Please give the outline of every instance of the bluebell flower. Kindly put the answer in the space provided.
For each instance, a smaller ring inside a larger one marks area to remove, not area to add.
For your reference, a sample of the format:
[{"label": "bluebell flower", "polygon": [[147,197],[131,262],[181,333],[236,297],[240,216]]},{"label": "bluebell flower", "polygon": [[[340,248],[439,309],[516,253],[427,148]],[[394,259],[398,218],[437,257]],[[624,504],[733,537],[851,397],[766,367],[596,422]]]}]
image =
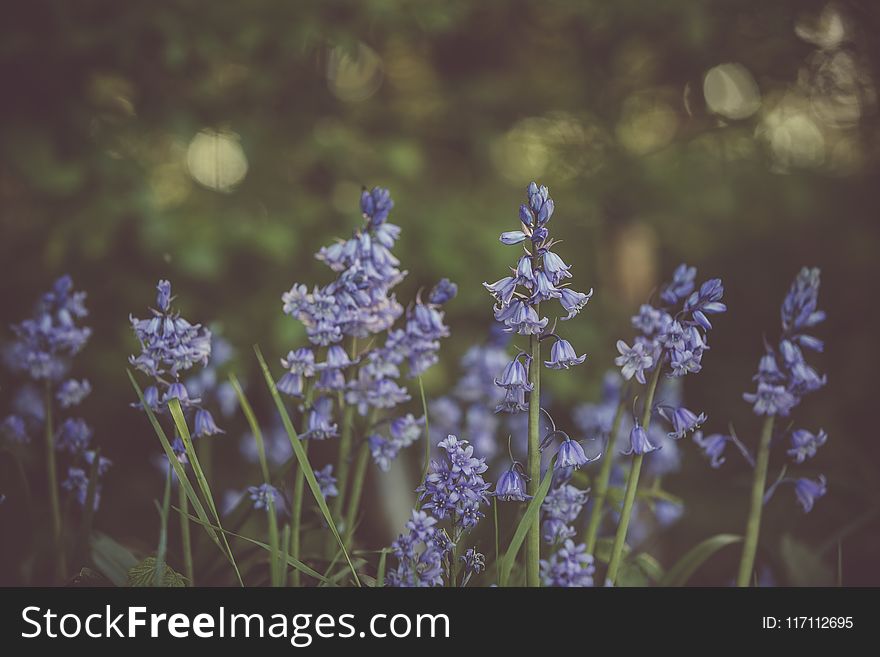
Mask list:
[{"label": "bluebell flower", "polygon": [[666,303],[671,305],[675,304],[689,296],[695,287],[696,268],[688,266],[682,262],[674,271],[672,281],[664,286],[661,292],[661,299]]},{"label": "bluebell flower", "polygon": [[525,391],[532,391],[533,385],[528,382],[528,372],[526,368],[519,360],[524,355],[520,352],[515,358],[506,365],[500,378],[495,378],[495,385],[505,389],[521,389]]},{"label": "bluebell flower", "polygon": [[500,239],[501,242],[506,245],[513,245],[518,244],[524,241],[526,237],[525,233],[521,231],[509,231],[501,234]]},{"label": "bluebell flower", "polygon": [[506,389],[505,396],[496,407],[495,412],[516,413],[528,410],[528,406],[525,401],[525,393],[524,388],[512,387]]},{"label": "bluebell flower", "polygon": [[652,452],[661,448],[659,445],[655,445],[650,442],[647,432],[640,424],[635,423],[630,433],[630,447],[621,453],[625,455],[632,455],[636,454],[641,455]]},{"label": "bluebell flower", "polygon": [[646,336],[651,336],[660,331],[671,319],[667,313],[648,304],[642,304],[637,315],[632,316],[631,321],[633,327],[637,329]]},{"label": "bluebell flower", "polygon": [[380,187],[374,187],[371,191],[363,190],[361,197],[361,210],[365,218],[369,220],[371,227],[376,227],[382,224],[386,221],[391,209],[395,206],[388,190]]},{"label": "bluebell flower", "polygon": [[483,286],[489,291],[499,304],[506,306],[510,303],[516,290],[518,284],[518,279],[511,276],[507,276],[491,284],[484,282]]},{"label": "bluebell flower", "polygon": [[58,432],[55,443],[57,449],[61,451],[76,455],[85,451],[89,446],[93,433],[90,427],[81,418],[68,418],[62,424]]},{"label": "bluebell flower", "polygon": [[[815,326],[825,320],[826,316],[825,312],[818,309],[818,297],[820,282],[820,269],[803,267],[797,276],[783,302],[781,310],[782,325],[784,333],[792,335],[799,341],[804,337],[802,331]],[[816,351],[822,351],[821,341],[814,338],[807,340],[804,346],[808,345]]]},{"label": "bluebell flower", "polygon": [[88,450],[83,453],[84,462],[90,466],[94,463],[96,456],[98,457],[98,462],[96,471],[99,477],[104,476],[112,465],[112,461],[104,456],[98,456],[95,450]]},{"label": "bluebell flower", "polygon": [[826,478],[821,474],[816,481],[808,478],[800,478],[795,481],[794,486],[797,499],[806,514],[812,510],[816,499],[824,496],[827,491],[827,485]]},{"label": "bluebell flower", "polygon": [[562,318],[563,322],[569,320],[576,316],[587,304],[590,300],[593,294],[592,288],[588,293],[583,293],[577,292],[568,287],[560,288],[559,301],[567,313],[567,316]]},{"label": "bluebell flower", "polygon": [[587,501],[589,496],[587,491],[579,489],[569,484],[561,484],[552,488],[545,498],[541,508],[543,518],[542,533],[544,541],[550,544],[558,543],[574,536],[575,530],[573,526]]},{"label": "bluebell flower", "polygon": [[216,424],[212,415],[208,410],[200,408],[196,410],[195,416],[193,437],[198,437],[214,435],[224,433]]},{"label": "bluebell flower", "polygon": [[324,440],[330,438],[334,438],[338,436],[338,425],[332,422],[332,415],[333,401],[328,397],[319,397],[313,404],[311,409],[308,413],[306,424],[306,431],[301,435],[301,439]]},{"label": "bluebell flower", "polygon": [[[61,483],[61,487],[65,490],[73,494],[75,500],[81,507],[85,506],[87,500],[89,483],[88,473],[83,468],[72,466],[68,468],[68,473],[66,479]],[[100,485],[96,484],[94,497],[93,510],[97,510],[100,503]]]},{"label": "bluebell flower", "polygon": [[551,251],[547,250],[542,253],[544,268],[551,281],[554,285],[558,285],[566,278],[571,278],[570,267],[556,254]]},{"label": "bluebell flower", "polygon": [[495,307],[495,319],[505,324],[507,332],[515,332],[521,335],[539,335],[550,321],[546,318],[539,319],[537,312],[533,307],[520,300],[514,300],[506,307]]},{"label": "bluebell flower", "polygon": [[465,530],[471,530],[484,515],[480,509],[481,505],[488,503],[486,492],[489,487],[481,475],[487,470],[485,459],[473,457],[473,449],[466,440],[460,440],[452,434],[437,445],[445,451],[445,458],[431,461],[428,474],[423,484],[417,489],[422,500],[427,500],[422,507],[430,511],[437,519],[452,518],[458,528]]},{"label": "bluebell flower", "polygon": [[422,511],[413,510],[411,518],[406,524],[407,533],[399,535],[392,545],[392,551],[398,562],[397,568],[389,571],[386,576],[386,584],[391,587],[430,587],[443,585],[444,563],[451,553],[454,545],[448,538],[443,530],[436,527],[437,519]]},{"label": "bluebell flower", "polygon": [[0,425],[0,433],[10,442],[14,444],[25,444],[30,442],[30,438],[27,432],[25,423],[23,418],[17,415],[8,415]]},{"label": "bluebell flower", "polygon": [[617,366],[621,368],[621,373],[625,380],[629,380],[635,377],[639,383],[646,384],[645,371],[651,369],[654,364],[654,359],[652,355],[648,353],[644,343],[635,342],[631,348],[622,340],[618,340],[616,344],[617,349],[620,354],[614,361]]},{"label": "bluebell flower", "polygon": [[577,356],[575,351],[571,344],[565,339],[557,339],[554,343],[551,349],[551,359],[544,364],[549,368],[554,369],[568,369],[584,362],[586,355]]},{"label": "bluebell flower", "polygon": [[375,463],[383,472],[387,472],[390,468],[392,463],[397,457],[401,448],[400,443],[380,434],[373,434],[368,437],[368,441],[372,458]]},{"label": "bluebell flower", "polygon": [[532,289],[536,284],[536,279],[532,264],[532,257],[528,254],[521,256],[516,268],[515,285],[520,285]]},{"label": "bluebell flower", "polygon": [[542,585],[549,587],[589,587],[593,585],[593,575],[595,570],[593,557],[586,552],[586,544],[575,545],[571,539],[567,539],[562,546],[546,560],[541,560],[540,567]]},{"label": "bluebell flower", "polygon": [[170,384],[162,398],[162,402],[166,404],[172,399],[177,399],[183,409],[201,403],[201,398],[191,397],[185,384],[179,382],[175,382]]},{"label": "bluebell flower", "polygon": [[530,500],[533,497],[526,493],[527,488],[525,480],[518,468],[519,463],[514,463],[510,468],[503,473],[496,484],[493,496],[500,501],[507,501],[522,502]]},{"label": "bluebell flower", "polygon": [[333,465],[328,463],[323,469],[313,471],[321,493],[324,498],[338,496],[339,492],[337,486],[337,480],[333,473]]},{"label": "bluebell flower", "polygon": [[[151,377],[158,378],[167,373],[176,378],[180,373],[199,363],[206,366],[211,352],[211,332],[197,324],[192,324],[173,311],[166,302],[170,302],[170,284],[166,281],[160,281],[158,285],[157,304],[160,310],[152,310],[152,318],[142,320],[131,316],[130,320],[136,336],[141,345],[141,354],[129,357],[131,364]],[[165,304],[165,310],[160,309]]]},{"label": "bluebell flower", "polygon": [[556,463],[557,467],[565,468],[572,467],[577,469],[595,459],[588,459],[581,445],[567,437],[561,443],[559,449]]},{"label": "bluebell flower", "polygon": [[77,323],[88,315],[85,306],[85,292],[74,291],[72,279],[66,275],[56,280],[51,290],[43,295],[32,317],[12,326],[16,339],[10,344],[6,356],[12,370],[26,372],[32,379],[57,381],[63,377],[69,367],[69,359],[76,355],[84,347],[91,335],[91,329]]},{"label": "bluebell flower", "polygon": [[284,500],[279,490],[275,487],[267,483],[263,483],[258,486],[252,486],[247,489],[255,509],[266,509],[268,513],[270,506],[270,501],[274,508],[276,513],[280,513],[284,508]]},{"label": "bluebell flower", "polygon": [[442,278],[429,293],[428,300],[429,303],[435,305],[443,305],[447,303],[457,295],[458,288],[456,284],[452,282],[447,278]]},{"label": "bluebell flower", "polygon": [[661,415],[669,421],[672,426],[673,431],[667,434],[669,437],[677,440],[683,437],[688,433],[693,432],[705,423],[707,419],[705,413],[696,414],[684,407],[671,408],[665,407],[661,409]]},{"label": "bluebell flower", "polygon": [[277,390],[282,393],[294,397],[302,397],[304,390],[304,378],[300,375],[286,372],[276,384]]},{"label": "bluebell flower", "polygon": [[485,556],[472,547],[467,549],[465,553],[460,558],[464,565],[466,575],[473,575],[481,573],[485,568]]},{"label": "bluebell flower", "polygon": [[531,303],[537,303],[554,298],[560,298],[562,295],[562,291],[554,286],[544,270],[538,270],[534,276],[534,290],[530,300]]},{"label": "bluebell flower", "polygon": [[672,502],[668,500],[657,500],[654,505],[654,513],[659,525],[664,528],[669,527],[679,521],[684,513],[684,505],[679,503]]},{"label": "bluebell flower", "polygon": [[69,408],[80,404],[90,393],[92,389],[88,380],[76,381],[78,380],[70,379],[63,382],[59,387],[56,393],[56,398],[59,402],[62,408]]},{"label": "bluebell flower", "polygon": [[704,436],[702,431],[696,431],[692,437],[695,443],[702,448],[703,452],[710,460],[710,466],[716,469],[720,467],[725,461],[723,454],[730,437],[722,434],[713,434]]},{"label": "bluebell flower", "polygon": [[759,382],[756,393],[744,393],[743,398],[748,402],[753,404],[753,410],[755,414],[760,415],[788,416],[792,408],[798,403],[798,399],[783,385],[774,385],[769,383]]},{"label": "bluebell flower", "polygon": [[791,437],[792,448],[787,451],[788,455],[792,456],[796,463],[801,464],[806,460],[815,456],[819,447],[825,444],[827,440],[827,433],[821,429],[815,434],[803,429],[799,429],[792,432]]}]

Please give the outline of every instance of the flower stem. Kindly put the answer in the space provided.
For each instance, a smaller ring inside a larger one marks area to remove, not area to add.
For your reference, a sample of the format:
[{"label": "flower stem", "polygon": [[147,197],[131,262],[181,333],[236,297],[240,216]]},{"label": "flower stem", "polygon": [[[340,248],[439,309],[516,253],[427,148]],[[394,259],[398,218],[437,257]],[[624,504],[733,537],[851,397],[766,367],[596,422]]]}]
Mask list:
[{"label": "flower stem", "polygon": [[[298,560],[300,559],[300,545],[301,547],[300,535],[304,486],[304,468],[297,468],[295,475],[292,503],[291,525],[290,552],[291,556]],[[299,569],[295,568],[292,573],[291,584],[296,587],[301,586],[301,577]],[[303,445],[304,452],[308,454],[309,440],[304,440]]]},{"label": "flower stem", "polygon": [[347,405],[344,410],[343,415],[341,433],[339,444],[338,461],[336,470],[338,494],[334,499],[332,509],[332,516],[337,520],[342,517],[344,503],[348,490],[349,473],[351,458],[352,439],[355,409],[354,405]]},{"label": "flower stem", "polygon": [[769,460],[769,451],[774,422],[774,416],[769,416],[765,419],[756,458],[754,477],[752,487],[750,510],[747,522],[742,555],[737,578],[737,587],[748,587],[753,570],[760,530],[760,526]]},{"label": "flower stem", "polygon": [[52,538],[55,557],[55,579],[56,583],[62,582],[66,575],[66,556],[62,540],[62,527],[57,478],[57,474],[52,411],[52,389],[51,382],[47,380],[45,388],[45,399],[46,455],[47,473],[52,525]]},{"label": "flower stem", "polygon": [[621,391],[621,397],[615,414],[605,450],[604,458],[594,486],[593,504],[585,537],[586,552],[593,555],[598,536],[598,530],[602,519],[605,503],[607,496],[611,470],[613,462],[613,451],[624,413],[628,405],[629,383]]},{"label": "flower stem", "polygon": [[[614,541],[606,579],[609,583],[614,584],[618,574],[630,520],[638,486],[644,454],[635,454],[633,458],[625,492],[623,508]],[[658,363],[649,382],[646,395],[641,425],[647,432],[650,421],[654,397],[663,365]]]},{"label": "flower stem", "polygon": [[160,532],[155,563],[154,586],[159,587],[163,587],[165,583],[166,560],[167,554],[167,522],[169,514],[172,472],[172,468],[169,462],[165,482],[162,505],[160,511]]},{"label": "flower stem", "polygon": [[[541,357],[540,341],[538,336],[530,335],[530,351],[529,382],[533,387],[530,393],[529,404],[528,433],[528,493],[533,496],[537,493],[541,478],[540,427],[540,379]],[[541,536],[540,535],[540,518],[537,514],[529,527],[526,539],[526,585],[530,587],[540,587],[539,569]]]},{"label": "flower stem", "polygon": [[179,501],[179,505],[181,510],[180,521],[181,536],[185,573],[191,587],[195,586],[191,534],[190,530],[189,507],[189,503],[184,486],[178,485]]},{"label": "flower stem", "polygon": [[[431,446],[430,429],[427,403],[422,378],[420,375],[418,379],[422,406],[423,410],[425,427],[425,451],[423,467],[421,475],[420,484],[425,481],[429,469],[431,456]],[[420,506],[417,502],[417,507]]]},{"label": "flower stem", "polygon": [[358,511],[370,453],[369,444],[365,439],[358,452],[353,478],[350,500],[346,512],[344,528],[344,544],[347,548],[351,545],[354,531],[354,527]]}]

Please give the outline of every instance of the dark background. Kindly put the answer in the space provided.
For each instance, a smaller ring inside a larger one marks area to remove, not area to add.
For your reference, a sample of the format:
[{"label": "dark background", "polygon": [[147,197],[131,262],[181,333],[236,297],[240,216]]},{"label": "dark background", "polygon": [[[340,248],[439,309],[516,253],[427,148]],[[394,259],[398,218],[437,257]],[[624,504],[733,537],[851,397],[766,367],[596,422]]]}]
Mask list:
[{"label": "dark background", "polygon": [[[35,298],[65,271],[88,293],[94,335],[73,373],[91,378],[95,391],[82,409],[106,455],[114,460],[95,525],[125,544],[147,552],[155,542],[161,476],[149,460],[159,447],[146,421],[127,405],[134,398],[125,374],[126,357],[137,349],[126,318],[147,312],[158,277],[171,278],[185,316],[216,326],[239,354],[231,366],[244,380],[259,384],[252,343],[275,357],[301,341],[299,326],[281,312],[280,294],[294,282],[327,282],[327,270],[311,256],[318,247],[356,227],[360,186],[386,185],[397,202],[391,219],[404,229],[396,251],[410,275],[398,291],[404,301],[443,275],[459,282],[460,294],[447,311],[454,336],[444,343],[442,361],[426,378],[429,395],[439,396],[457,379],[459,358],[470,344],[484,340],[492,318],[490,301],[479,283],[503,276],[514,255],[497,243],[498,232],[514,229],[524,187],[532,178],[550,186],[557,208],[552,227],[579,289],[595,287],[594,300],[565,333],[589,360],[569,375],[549,374],[546,385],[559,417],[578,402],[594,399],[618,337],[629,338],[628,317],[681,260],[724,280],[729,313],[718,320],[703,373],[686,381],[687,404],[710,414],[710,431],[725,431],[729,420],[749,445],[760,425],[743,400],[765,336],[776,337],[781,299],[802,264],[822,267],[827,351],[817,360],[830,384],[796,410],[797,425],[828,430],[830,443],[800,473],[828,475],[829,494],[805,517],[786,488],[767,508],[761,557],[781,585],[833,583],[840,555],[844,585],[880,584],[880,461],[875,424],[878,309],[870,291],[878,276],[877,182],[880,130],[876,114],[880,13],[875,2],[753,2],[416,2],[371,0],[357,3],[35,2],[7,6],[0,31],[0,307],[4,326],[27,315]],[[731,454],[721,471],[710,470],[693,444],[687,443],[683,471],[664,483],[688,504],[684,519],[661,536],[654,553],[667,565],[694,543],[714,533],[743,531],[749,470]],[[216,443],[215,478],[239,489],[259,478],[256,467],[241,461],[236,443],[245,425],[239,417]],[[5,566],[22,560],[15,510],[1,510]],[[736,555],[724,553],[697,574],[694,583],[728,583]],[[366,523],[366,541],[386,546],[401,525],[396,521]],[[250,386],[260,416],[272,413],[263,387]],[[35,496],[43,489],[38,453],[33,462]],[[16,565],[3,580],[27,581]]]}]

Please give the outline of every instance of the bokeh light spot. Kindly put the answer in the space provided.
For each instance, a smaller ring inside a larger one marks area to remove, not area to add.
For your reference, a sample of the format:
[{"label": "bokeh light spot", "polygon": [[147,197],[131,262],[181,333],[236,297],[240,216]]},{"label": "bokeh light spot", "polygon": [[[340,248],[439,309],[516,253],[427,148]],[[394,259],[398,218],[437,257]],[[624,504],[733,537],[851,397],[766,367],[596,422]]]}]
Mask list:
[{"label": "bokeh light spot", "polygon": [[242,181],[248,171],[248,161],[240,144],[238,135],[232,132],[203,129],[191,141],[187,150],[186,162],[190,175],[200,184],[215,191],[230,192]]}]

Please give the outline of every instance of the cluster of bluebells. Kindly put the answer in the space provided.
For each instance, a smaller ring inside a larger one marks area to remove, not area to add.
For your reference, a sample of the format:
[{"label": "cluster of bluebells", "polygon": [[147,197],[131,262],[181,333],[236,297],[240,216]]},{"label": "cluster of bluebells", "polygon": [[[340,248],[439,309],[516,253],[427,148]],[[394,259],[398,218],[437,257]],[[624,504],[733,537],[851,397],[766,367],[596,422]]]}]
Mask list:
[{"label": "cluster of bluebells", "polygon": [[[42,296],[36,307],[34,316],[12,326],[15,339],[6,351],[6,360],[12,371],[24,373],[33,381],[44,381],[53,395],[45,400],[40,400],[37,392],[28,383],[22,387],[13,403],[15,412],[0,422],[0,431],[8,442],[20,444],[29,443],[31,434],[46,417],[45,404],[57,404],[61,411],[70,411],[80,404],[92,391],[89,381],[67,378],[74,357],[85,347],[92,330],[80,323],[89,315],[85,305],[86,292],[74,290],[72,279],[65,275],[56,280],[51,290]],[[66,417],[58,425],[53,437],[54,448],[63,456],[68,471],[60,486],[81,506],[86,505],[91,473],[95,472],[97,479],[94,485],[94,508],[99,505],[101,480],[111,465],[109,459],[100,456],[92,445],[93,431],[82,417]]]},{"label": "cluster of bluebells", "polygon": [[[286,372],[277,383],[279,391],[295,398],[315,398],[307,409],[305,438],[322,439],[338,436],[338,424],[334,419],[334,398],[355,407],[360,415],[368,415],[372,409],[392,409],[410,399],[409,393],[399,382],[404,364],[409,377],[418,377],[437,362],[441,339],[449,335],[442,308],[457,292],[457,286],[446,278],[442,280],[422,298],[420,293],[405,312],[391,290],[406,277],[392,251],[401,229],[387,220],[394,204],[387,189],[377,188],[361,193],[361,207],[364,223],[351,238],[320,249],[316,256],[336,273],[336,278],[326,286],[313,288],[311,293],[304,284],[296,284],[282,296],[284,312],[302,323],[313,346],[292,350],[280,361]],[[391,422],[391,436],[375,434],[369,438],[374,461],[385,470],[401,450],[417,439],[410,415]],[[348,353],[339,343],[346,338],[353,340],[371,338],[378,345],[360,353]],[[326,347],[326,357],[322,362],[316,358],[314,347]],[[401,315],[405,318],[402,326],[394,327]]]},{"label": "cluster of bluebells", "polygon": [[[556,242],[550,237],[548,226],[555,206],[547,188],[532,182],[527,189],[527,203],[520,206],[519,218],[522,229],[503,233],[500,238],[501,242],[508,245],[523,244],[524,252],[511,274],[491,284],[483,283],[495,300],[494,318],[503,325],[505,331],[521,335],[555,339],[548,359],[544,364],[550,369],[568,369],[584,362],[586,355],[578,356],[571,344],[551,331],[547,332],[548,318],[539,316],[540,303],[553,299],[558,300],[566,314],[563,321],[573,318],[581,311],[591,298],[593,292],[583,293],[572,290],[565,279],[571,278],[570,267],[551,249]],[[496,411],[514,413],[528,409],[524,396],[533,389],[529,383],[528,367],[540,365],[530,362],[530,355],[520,352],[506,366],[495,383],[505,391]]]},{"label": "cluster of bluebells", "polygon": [[[141,347],[140,354],[130,356],[130,363],[137,369],[151,377],[152,383],[143,390],[144,403],[154,412],[165,412],[168,400],[177,399],[188,418],[194,424],[190,434],[195,438],[222,433],[209,410],[203,406],[201,397],[191,393],[181,375],[197,364],[207,368],[212,352],[212,335],[208,329],[199,324],[192,324],[172,308],[171,283],[166,280],[160,280],[157,285],[156,308],[151,308],[151,317],[142,320],[131,315],[130,322]],[[181,438],[177,436],[172,447],[181,463],[186,461],[185,451]]]},{"label": "cluster of bluebells", "polygon": [[[755,415],[769,417],[787,417],[806,395],[823,387],[828,377],[819,374],[806,360],[804,351],[822,352],[824,345],[823,341],[807,332],[825,320],[827,314],[818,308],[818,298],[820,283],[820,269],[803,267],[797,275],[784,300],[781,309],[781,335],[777,348],[765,342],[765,352],[760,359],[757,372],[753,379],[756,383],[756,391],[745,393],[743,398],[752,405]],[[818,449],[827,442],[827,434],[822,428],[815,432],[800,428],[785,429],[781,437],[788,443],[787,454],[797,466],[816,456]],[[767,492],[767,501],[780,484],[792,484],[798,501],[806,513],[812,510],[815,500],[825,495],[827,488],[825,476],[819,475],[817,479],[785,477],[776,482]],[[716,434],[705,436],[698,432],[694,438],[704,451],[714,469],[725,462],[725,449],[728,443],[734,443],[750,464],[754,465],[754,458],[734,435]]]},{"label": "cluster of bluebells", "polygon": [[[465,440],[450,435],[438,444],[444,452],[442,459],[432,460],[424,482],[417,490],[420,501],[424,501],[420,510],[413,510],[412,517],[406,525],[407,533],[400,535],[391,547],[398,562],[398,567],[387,575],[387,585],[397,587],[413,587],[442,586],[451,576],[450,560],[456,543],[469,531],[473,529],[484,515],[480,507],[488,503],[487,490],[489,486],[482,477],[487,468],[484,458],[475,458],[473,447]],[[485,568],[485,557],[474,548],[470,548],[461,557],[464,571],[463,580],[452,584],[462,586]],[[448,520],[448,530],[439,524]]]},{"label": "cluster of bluebells", "polygon": [[[667,370],[668,376],[679,377],[700,372],[702,368],[702,359],[708,348],[708,332],[713,328],[708,316],[726,312],[726,305],[721,301],[724,291],[721,279],[710,279],[696,287],[696,268],[681,264],[674,272],[672,280],[661,288],[657,305],[644,304],[632,319],[632,326],[639,331],[631,346],[622,340],[617,341],[618,356],[615,361],[625,379],[645,384],[647,373]],[[665,406],[660,408],[660,413],[671,425],[670,438],[678,439],[698,429],[707,419],[704,413],[696,413],[684,407]],[[625,454],[646,454],[660,449],[661,445],[651,440],[647,430],[635,421],[630,433],[630,444]]]},{"label": "cluster of bluebells", "polygon": [[411,413],[390,421],[388,436],[378,433],[371,434],[368,439],[372,458],[381,471],[387,471],[401,450],[408,447],[418,440],[422,433],[424,418],[417,419]]},{"label": "cluster of bluebells", "polygon": [[452,434],[439,443],[438,447],[444,451],[442,458],[432,459],[424,483],[417,489],[420,494],[420,500],[424,501],[423,508],[430,511],[437,520],[452,519],[453,533],[456,537],[465,531],[472,530],[484,515],[480,506],[489,503],[486,492],[490,486],[481,475],[488,469],[484,458],[474,457],[474,450],[467,440],[461,440]]}]

